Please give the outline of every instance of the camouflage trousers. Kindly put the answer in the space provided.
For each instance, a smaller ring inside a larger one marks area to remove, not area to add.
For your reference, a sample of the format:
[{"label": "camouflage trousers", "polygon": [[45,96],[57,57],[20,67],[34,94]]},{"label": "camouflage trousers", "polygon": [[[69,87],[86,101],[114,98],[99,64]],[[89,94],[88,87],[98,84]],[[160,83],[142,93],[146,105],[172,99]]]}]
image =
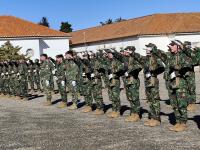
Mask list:
[{"label": "camouflage trousers", "polygon": [[112,107],[113,111],[117,111],[119,112],[121,107],[120,98],[120,80],[118,79],[114,79],[115,81],[115,85],[113,86],[109,85],[108,90],[109,99],[110,99],[112,103]]},{"label": "camouflage trousers", "polygon": [[32,91],[33,89],[34,91],[34,76],[33,75],[29,75],[28,78],[28,83]]},{"label": "camouflage trousers", "polygon": [[159,82],[157,78],[156,79],[156,83],[154,87],[148,87],[144,88],[146,89],[146,96],[149,103],[149,107],[150,109],[149,114],[149,118],[156,119],[156,120],[160,120],[160,103],[159,88]]},{"label": "camouflage trousers", "polygon": [[50,90],[53,91],[54,91],[54,79],[52,74],[50,77]]},{"label": "camouflage trousers", "polygon": [[189,96],[188,103],[190,104],[192,104],[196,103],[196,89],[195,76],[195,72],[191,72],[190,77],[189,75],[186,79],[188,86]]},{"label": "camouflage trousers", "polygon": [[4,89],[3,91],[4,85],[4,79],[2,78],[0,78],[0,93],[4,93]]},{"label": "camouflage trousers", "polygon": [[130,103],[130,113],[135,113],[139,114],[140,112],[140,108],[139,93],[140,81],[139,79],[135,79],[134,83],[132,84],[127,84],[127,82],[125,78],[124,81],[125,79],[124,85],[126,90],[126,94],[127,98]]},{"label": "camouflage trousers", "polygon": [[87,106],[91,106],[92,108],[92,101],[93,103],[92,94],[92,90],[93,90],[92,86],[91,81],[89,81],[87,82],[82,84],[82,93],[85,99],[85,102]]},{"label": "camouflage trousers", "polygon": [[15,96],[17,95],[17,89],[19,88],[17,79],[15,78],[11,78],[10,81],[9,85],[10,89],[10,95]]},{"label": "camouflage trousers", "polygon": [[48,101],[51,101],[52,97],[51,93],[50,80],[51,79],[41,78],[42,87],[43,87],[46,97],[47,102]]},{"label": "camouflage trousers", "polygon": [[102,92],[102,82],[98,82],[100,83],[93,84],[92,89],[92,94],[93,98],[96,103],[97,109],[103,109],[104,106]]},{"label": "camouflage trousers", "polygon": [[179,84],[182,84],[179,89],[170,89],[170,98],[172,102],[172,105],[174,112],[177,124],[178,123],[186,123],[187,121],[187,111],[188,101],[189,95],[187,86],[186,81],[182,80],[180,81],[181,83]]},{"label": "camouflage trousers", "polygon": [[19,88],[18,87],[19,90],[17,91],[18,95],[19,95],[24,98],[27,98],[28,96],[28,82],[26,78],[27,77],[21,77],[23,78],[19,79],[19,86],[18,84]]},{"label": "camouflage trousers", "polygon": [[72,102],[76,104],[78,103],[78,92],[77,87],[77,83],[75,80],[75,85],[72,84],[72,81],[67,81],[66,85],[67,87],[67,96],[68,98],[70,94],[72,98]]},{"label": "camouflage trousers", "polygon": [[64,81],[58,80],[57,83],[59,92],[61,96],[61,98],[63,102],[67,102],[67,97],[66,86],[66,82]]},{"label": "camouflage trousers", "polygon": [[40,79],[40,78],[39,74],[36,74],[32,77],[35,77],[33,79],[35,84],[37,88],[37,90],[41,90]]},{"label": "camouflage trousers", "polygon": [[6,78],[4,81],[4,93],[5,95],[10,94],[10,79]]}]

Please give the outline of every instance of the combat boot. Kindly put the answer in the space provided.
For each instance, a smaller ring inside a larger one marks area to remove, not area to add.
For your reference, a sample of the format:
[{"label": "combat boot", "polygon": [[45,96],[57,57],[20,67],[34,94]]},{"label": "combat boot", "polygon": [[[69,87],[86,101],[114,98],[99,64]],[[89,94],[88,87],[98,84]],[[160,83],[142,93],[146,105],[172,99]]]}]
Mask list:
[{"label": "combat boot", "polygon": [[138,114],[132,114],[126,118],[125,121],[128,122],[136,122],[140,120],[140,118]]},{"label": "combat boot", "polygon": [[67,108],[70,110],[76,110],[77,108],[77,106],[74,102],[72,105]]},{"label": "combat boot", "polygon": [[147,119],[144,123],[145,126],[149,126],[150,124],[151,119]]},{"label": "combat boot", "polygon": [[48,100],[48,102],[47,100],[44,104],[44,106],[51,106],[52,104],[52,102]]},{"label": "combat boot", "polygon": [[187,111],[191,111],[192,112],[196,111],[196,105],[194,104],[189,104],[187,107]]},{"label": "combat boot", "polygon": [[61,102],[59,106],[57,107],[59,108],[63,108],[67,107],[67,103],[65,102]]},{"label": "combat boot", "polygon": [[187,129],[187,127],[185,123],[180,123],[179,125],[175,126],[174,127],[172,131],[179,132],[186,131]]},{"label": "combat boot", "polygon": [[87,106],[80,112],[87,113],[92,111],[92,108],[90,106]]},{"label": "combat boot", "polygon": [[116,118],[120,116],[120,112],[118,112],[114,111],[111,115],[110,117],[112,118]]},{"label": "combat boot", "polygon": [[15,96],[15,100],[21,100],[21,97],[19,96]]},{"label": "combat boot", "polygon": [[24,101],[28,101],[28,98],[24,97],[21,99]]},{"label": "combat boot", "polygon": [[105,112],[101,109],[96,109],[94,113],[96,115],[103,115],[104,113]]},{"label": "combat boot", "polygon": [[114,113],[114,111],[113,111],[109,113],[108,112],[107,117],[111,117],[112,113]]},{"label": "combat boot", "polygon": [[170,131],[175,131],[175,130],[180,124],[181,123],[176,123],[174,126],[170,127],[169,128]]},{"label": "combat boot", "polygon": [[149,121],[149,126],[152,127],[159,126],[161,122],[160,121],[155,119],[151,119],[150,123]]}]

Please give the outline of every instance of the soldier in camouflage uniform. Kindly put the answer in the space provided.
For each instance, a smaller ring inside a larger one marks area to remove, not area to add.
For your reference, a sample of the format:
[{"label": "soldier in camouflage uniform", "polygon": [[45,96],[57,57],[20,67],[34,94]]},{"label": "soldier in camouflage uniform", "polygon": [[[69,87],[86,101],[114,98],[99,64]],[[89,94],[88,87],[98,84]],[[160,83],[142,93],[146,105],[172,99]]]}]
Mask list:
[{"label": "soldier in camouflage uniform", "polygon": [[91,63],[92,69],[91,68],[92,72],[90,76],[91,78],[91,88],[93,89],[91,95],[94,100],[96,103],[97,108],[94,113],[96,115],[103,115],[104,113],[104,106],[102,92],[102,76],[104,73],[105,72],[103,63],[101,57],[98,52],[96,55],[92,52],[90,52],[92,51],[88,52],[89,56],[89,59]]},{"label": "soldier in camouflage uniform", "polygon": [[35,61],[33,67],[34,68],[33,72],[33,76],[34,82],[37,88],[36,87],[36,92],[40,91],[41,93],[42,91],[40,83],[40,77],[39,73],[40,69],[39,59],[35,59]]},{"label": "soldier in camouflage uniform", "polygon": [[169,73],[168,77],[170,77],[170,88],[173,101],[173,107],[176,119],[176,124],[172,127],[168,128],[171,130],[176,132],[180,132],[186,130],[187,114],[187,109],[189,94],[188,90],[187,75],[193,65],[189,62],[191,61],[185,61],[188,59],[186,54],[183,51],[183,45],[180,41],[176,40],[172,41],[168,47],[169,47],[170,52],[168,55],[164,52],[155,48],[153,49],[153,53],[163,61],[169,70],[168,75]]},{"label": "soldier in camouflage uniform", "polygon": [[15,61],[11,61],[13,62],[10,62],[9,74],[10,80],[10,84],[9,82],[10,88],[10,96],[16,96],[17,92],[16,93],[17,87],[16,75],[18,71],[18,67],[16,62]]},{"label": "soldier in camouflage uniform", "polygon": [[78,70],[79,68],[78,67],[74,60],[75,56],[75,52],[74,52],[71,50],[65,53],[65,74],[67,90],[68,98],[70,94],[72,98],[72,105],[67,109],[72,110],[73,110],[77,109],[78,99],[78,90],[77,86]]},{"label": "soldier in camouflage uniform", "polygon": [[[55,88],[54,85],[54,78],[55,70],[53,70],[53,72],[50,76],[50,89],[52,94],[54,94],[55,93],[54,88]],[[49,57],[48,59],[50,61],[51,61]],[[52,62],[51,62],[52,64],[54,63]],[[55,66],[54,67],[55,69]]]},{"label": "soldier in camouflage uniform", "polygon": [[44,87],[44,91],[46,95],[46,100],[47,100],[45,104],[43,105],[48,106],[52,105],[51,98],[52,100],[51,89],[50,83],[51,81],[52,71],[54,70],[54,66],[53,63],[49,60],[47,54],[42,54],[40,57],[41,64],[40,69],[40,77],[42,84],[43,89]]},{"label": "soldier in camouflage uniform", "polygon": [[142,70],[142,66],[133,56],[137,57],[138,56],[135,56],[139,54],[135,53],[135,47],[131,46],[129,46],[125,48],[123,53],[124,57],[124,62],[123,62],[125,66],[124,81],[124,87],[126,88],[126,92],[127,98],[130,103],[131,110],[130,111],[130,116],[125,119],[125,121],[130,122],[136,122],[140,120],[139,114],[140,112],[140,107],[139,94],[140,80],[138,76],[139,76],[139,72]]},{"label": "soldier in camouflage uniform", "polygon": [[153,54],[152,53],[152,49],[156,48],[156,45],[149,43],[150,44],[146,45],[146,57],[139,57],[139,54],[134,56],[135,59],[139,59],[137,60],[143,65],[144,71],[145,89],[147,100],[148,100],[150,109],[149,114],[149,119],[143,124],[147,126],[154,127],[160,125],[161,120],[160,117],[160,105],[159,86],[159,81],[157,77],[160,74],[164,71],[164,67],[160,59],[156,59],[158,58]]},{"label": "soldier in camouflage uniform", "polygon": [[2,81],[2,89],[1,89],[4,96],[6,96],[6,82],[5,84],[6,79],[7,65],[4,61],[3,64],[2,71],[1,75]]},{"label": "soldier in camouflage uniform", "polygon": [[191,42],[187,41],[185,41],[183,45],[184,46],[183,50],[184,54],[185,52],[187,56],[187,61],[191,63],[192,65],[189,71],[188,72],[186,79],[188,84],[189,97],[191,97],[187,100],[189,100],[188,104],[189,104],[187,108],[188,111],[195,111],[196,109],[196,104],[195,106],[196,100],[196,89],[195,74],[194,67],[198,65],[198,61],[196,57],[195,52],[191,47]]},{"label": "soldier in camouflage uniform", "polygon": [[114,51],[110,49],[105,49],[107,50],[103,50],[107,53],[108,62],[107,60],[108,66],[108,73],[109,85],[108,89],[109,99],[111,100],[112,104],[112,112],[108,114],[108,117],[112,118],[116,118],[120,116],[120,110],[121,106],[120,99],[120,78],[123,74],[123,72],[122,72],[124,68],[123,64],[117,59],[113,56]]},{"label": "soldier in camouflage uniform", "polygon": [[19,88],[17,90],[17,95],[19,95],[21,96],[17,98],[20,99],[22,98],[22,100],[28,100],[28,85],[27,76],[28,68],[26,63],[24,59],[22,59],[19,61],[18,72],[16,78],[17,79],[19,84],[18,86]]},{"label": "soldier in camouflage uniform", "polygon": [[58,89],[61,96],[62,101],[58,107],[61,108],[67,107],[67,100],[66,85],[65,71],[66,71],[64,59],[63,55],[57,55],[56,58],[56,63],[51,57],[51,61],[55,63],[56,72],[55,73],[55,78],[54,78],[58,86]]},{"label": "soldier in camouflage uniform", "polygon": [[28,77],[27,81],[28,79],[28,83],[29,85],[31,90],[30,91],[31,94],[35,93],[34,92],[34,67],[33,69],[34,65],[32,60],[28,60],[27,63],[28,71],[27,76],[28,74],[27,79]]},{"label": "soldier in camouflage uniform", "polygon": [[83,91],[81,91],[85,99],[85,101],[86,105],[84,107],[82,111],[83,113],[87,113],[92,111],[92,101],[93,103],[92,94],[92,77],[91,79],[92,68],[91,63],[88,57],[88,53],[86,52],[82,53],[79,53],[78,56],[79,59],[76,60],[76,62],[79,66],[80,63],[82,66],[82,74],[80,84],[81,82],[81,90]]},{"label": "soldier in camouflage uniform", "polygon": [[3,64],[4,66],[3,62],[0,62],[0,95],[3,95],[3,80],[4,82],[3,77]]},{"label": "soldier in camouflage uniform", "polygon": [[5,81],[4,79],[5,83],[4,85],[5,91],[5,95],[8,96],[9,96],[10,92],[10,83],[9,85],[10,81],[9,72],[9,66],[10,68],[8,61],[5,61],[5,69],[4,67],[5,75],[5,79],[4,77]]}]

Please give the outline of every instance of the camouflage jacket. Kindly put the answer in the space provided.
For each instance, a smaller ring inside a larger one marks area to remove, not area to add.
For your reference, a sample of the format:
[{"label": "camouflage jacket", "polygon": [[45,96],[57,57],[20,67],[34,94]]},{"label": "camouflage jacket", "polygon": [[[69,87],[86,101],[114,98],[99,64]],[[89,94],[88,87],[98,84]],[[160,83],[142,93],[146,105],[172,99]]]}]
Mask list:
[{"label": "camouflage jacket", "polygon": [[168,69],[168,72],[166,72],[166,77],[165,77],[169,82],[170,80],[171,86],[172,86],[176,84],[177,79],[179,80],[179,84],[178,89],[179,89],[186,92],[185,89],[186,91],[187,84],[185,80],[186,78],[189,74],[188,74],[193,66],[194,65],[190,62],[192,61],[186,61],[188,60],[188,56],[182,51],[179,52],[175,54],[176,53],[166,53],[160,50],[157,49],[153,51],[155,55],[161,59],[164,62]]},{"label": "camouflage jacket", "polygon": [[48,60],[47,60],[43,62],[42,62],[40,66],[40,75],[41,79],[43,79],[50,80],[52,76],[52,71],[54,70],[54,66],[52,62]]},{"label": "camouflage jacket", "polygon": [[34,71],[34,67],[33,64],[27,64],[27,74],[29,77],[33,76]]},{"label": "camouflage jacket", "polygon": [[67,81],[76,81],[77,79],[79,69],[77,65],[74,61],[75,60],[66,60],[65,63],[65,76]]},{"label": "camouflage jacket", "polygon": [[27,70],[27,64],[25,63],[20,63],[18,67],[18,73],[20,74],[16,74],[20,77],[19,78],[27,79],[27,72],[28,68]]},{"label": "camouflage jacket", "polygon": [[153,54],[152,54],[149,56],[141,56],[141,55],[136,53],[134,56],[135,60],[136,60],[143,66],[144,70],[145,80],[148,80],[149,78],[148,76],[158,77],[156,76],[164,72],[164,66],[161,60]]},{"label": "camouflage jacket", "polygon": [[33,65],[33,69],[34,75],[39,75],[40,68],[40,64],[38,63],[34,63]]},{"label": "camouflage jacket", "polygon": [[57,77],[58,81],[65,81],[65,73],[66,69],[65,66],[65,62],[64,61],[60,63],[56,63],[55,68],[56,66],[56,70],[55,75]]}]

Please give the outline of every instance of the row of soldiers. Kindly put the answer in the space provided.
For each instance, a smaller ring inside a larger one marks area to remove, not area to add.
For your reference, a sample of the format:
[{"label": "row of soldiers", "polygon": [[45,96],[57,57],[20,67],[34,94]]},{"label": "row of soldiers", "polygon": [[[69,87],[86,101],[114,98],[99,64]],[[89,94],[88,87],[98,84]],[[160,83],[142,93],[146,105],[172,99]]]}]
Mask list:
[{"label": "row of soldiers", "polygon": [[95,53],[91,52],[80,52],[76,53],[71,50],[66,52],[64,57],[62,54],[56,56],[56,60],[48,57],[47,54],[41,54],[40,59],[41,63],[28,63],[23,60],[21,60],[14,65],[8,65],[6,61],[2,64],[1,93],[6,94],[13,95],[19,98],[27,99],[28,95],[28,82],[32,90],[34,89],[34,81],[37,86],[37,90],[41,90],[40,85],[40,81],[46,96],[46,100],[45,105],[48,106],[52,104],[52,98],[53,80],[56,81],[62,101],[59,106],[59,108],[67,107],[70,94],[72,98],[72,104],[67,108],[73,110],[78,109],[78,94],[84,97],[86,106],[81,111],[85,113],[93,111],[92,110],[93,101],[95,101],[97,109],[94,112],[95,115],[104,115],[104,103],[102,93],[102,83],[108,90],[109,99],[112,103],[112,112],[106,115],[111,118],[115,118],[120,116],[121,103],[120,100],[120,80],[123,80],[127,98],[130,103],[130,115],[124,120],[130,122],[135,122],[140,121],[140,108],[139,91],[140,83],[139,74],[143,69],[145,85],[145,91],[149,106],[149,117],[144,125],[152,127],[159,126],[161,122],[160,111],[159,81],[157,77],[164,72],[164,77],[171,105],[174,111],[176,120],[176,124],[169,129],[177,132],[186,130],[187,114],[187,110],[194,110],[196,101],[195,84],[195,76],[194,67],[200,64],[200,49],[191,49],[191,43],[174,40],[168,46],[170,51],[166,52],[159,50],[154,44],[150,43],[146,46],[146,56],[142,56],[135,52],[135,46],[129,46],[119,52],[113,49],[105,49],[99,50]]},{"label": "row of soldiers", "polygon": [[100,115],[104,114],[104,105],[102,93],[102,85],[103,81],[108,90],[109,99],[112,103],[112,112],[107,115],[108,117],[115,118],[120,116],[120,109],[121,105],[120,100],[120,79],[123,80],[126,91],[127,98],[130,103],[131,110],[130,112],[130,116],[125,119],[125,121],[136,122],[140,120],[140,110],[139,89],[140,85],[139,74],[143,69],[145,85],[145,91],[149,106],[149,119],[143,124],[152,127],[160,125],[161,122],[160,111],[159,81],[157,77],[164,72],[164,77],[171,105],[174,111],[176,120],[176,124],[169,129],[177,132],[186,130],[187,115],[187,111],[195,109],[196,96],[195,77],[194,67],[200,63],[200,51],[198,48],[194,49],[191,48],[191,43],[187,42],[183,43],[178,40],[174,40],[168,45],[169,49],[169,52],[165,52],[157,48],[155,44],[149,43],[146,47],[146,56],[142,56],[135,52],[135,46],[129,46],[119,53],[113,49],[106,49],[100,50],[96,53],[91,52],[84,52],[74,53],[73,51],[69,51],[65,54],[65,58],[61,55],[56,55],[56,61],[51,59],[49,60],[46,54],[41,55],[42,64],[40,69],[42,81],[45,81],[42,86],[46,87],[47,105],[51,105],[50,78],[53,68],[52,62],[55,63],[56,70],[55,75],[56,79],[62,99],[60,106],[62,108],[67,106],[67,94],[68,92],[72,94],[72,100],[73,104],[68,108],[72,110],[77,109],[78,99],[78,91],[84,98],[86,104],[82,112],[86,113],[92,111],[92,107],[93,99],[96,103],[97,108],[94,113]]},{"label": "row of soldiers", "polygon": [[[3,96],[14,97],[12,98],[19,99],[28,100],[29,94],[28,85],[30,85],[31,89],[30,93],[38,92],[42,92],[40,84],[40,79],[39,70],[40,66],[39,61],[37,58],[34,63],[32,60],[27,61],[24,59],[22,59],[17,61],[13,60],[11,61],[7,60],[2,62],[0,62],[0,94]],[[37,89],[34,88],[36,85]]]}]

